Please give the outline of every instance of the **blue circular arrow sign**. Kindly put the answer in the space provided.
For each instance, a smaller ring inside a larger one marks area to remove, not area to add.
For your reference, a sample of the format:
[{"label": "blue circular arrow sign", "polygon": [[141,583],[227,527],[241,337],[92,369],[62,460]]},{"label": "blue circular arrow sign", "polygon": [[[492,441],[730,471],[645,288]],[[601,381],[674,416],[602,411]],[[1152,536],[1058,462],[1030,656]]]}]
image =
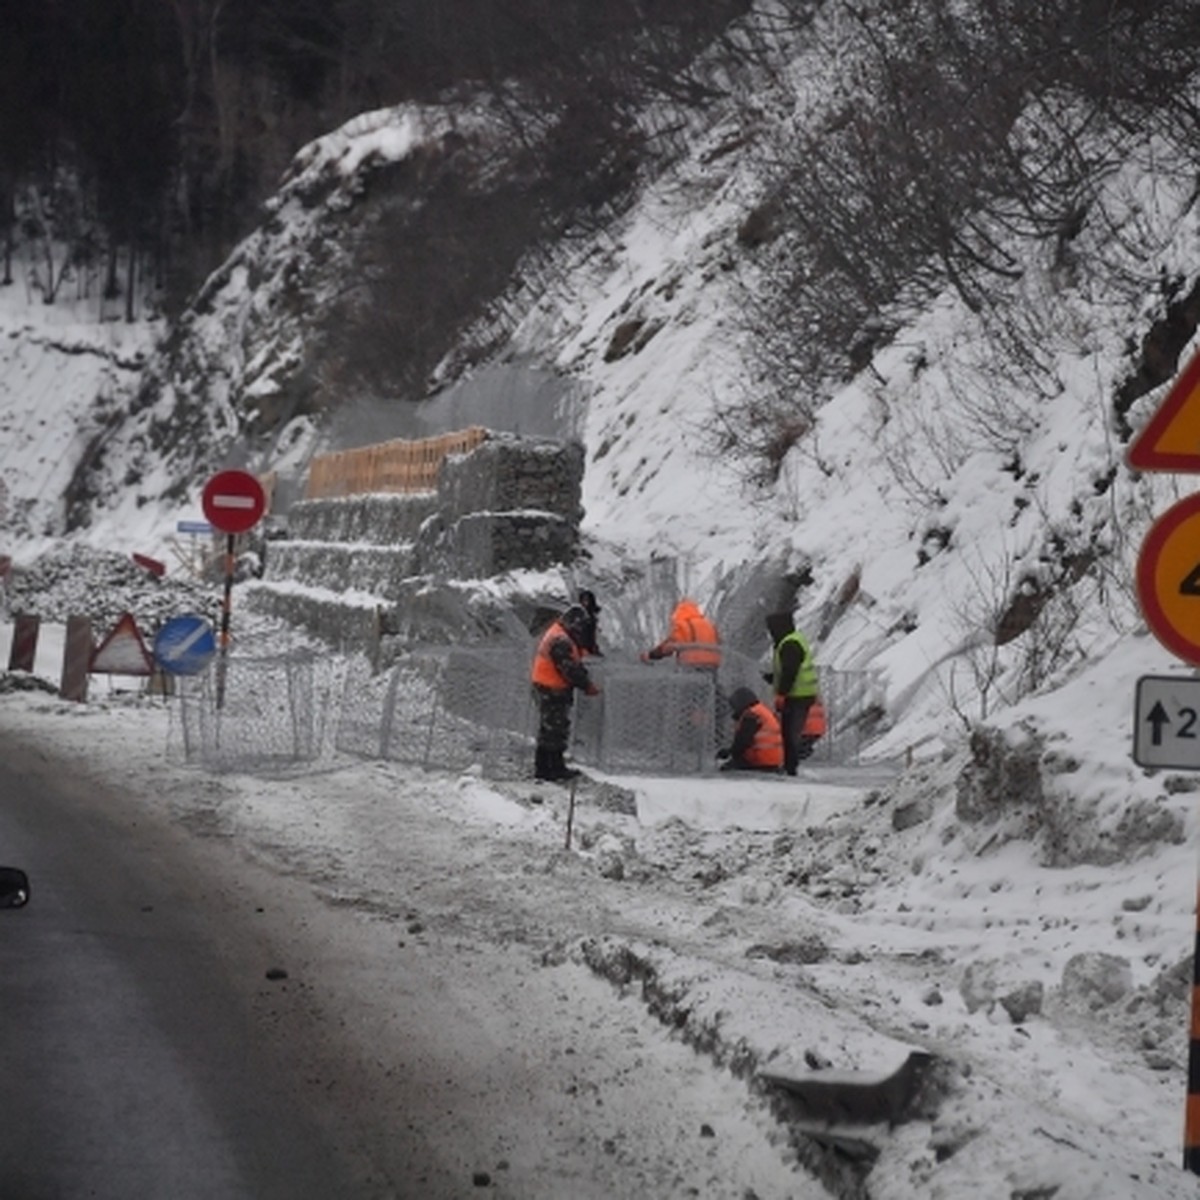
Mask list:
[{"label": "blue circular arrow sign", "polygon": [[217,652],[216,640],[213,626],[204,618],[194,614],[186,614],[167,621],[155,636],[153,649],[155,659],[164,670],[171,674],[184,675],[198,674],[207,666]]}]

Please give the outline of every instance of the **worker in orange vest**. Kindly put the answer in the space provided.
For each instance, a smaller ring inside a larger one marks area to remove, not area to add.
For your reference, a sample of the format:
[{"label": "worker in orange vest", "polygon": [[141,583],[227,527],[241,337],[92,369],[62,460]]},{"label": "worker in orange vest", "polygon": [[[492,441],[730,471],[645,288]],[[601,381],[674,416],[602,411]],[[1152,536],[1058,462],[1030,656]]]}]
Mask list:
[{"label": "worker in orange vest", "polygon": [[733,741],[729,748],[718,751],[717,757],[722,760],[721,770],[748,770],[778,773],[784,764],[784,747],[782,730],[778,717],[766,704],[762,703],[751,689],[743,686],[735,689],[731,695],[729,703],[735,726]]},{"label": "worker in orange vest", "polygon": [[694,669],[716,671],[721,662],[720,638],[716,627],[694,600],[686,597],[679,601],[672,613],[669,633],[660,643],[642,654],[641,659],[647,662],[674,655],[679,664]]},{"label": "worker in orange vest", "polygon": [[826,734],[828,726],[826,714],[822,699],[819,695],[814,698],[806,714],[797,746],[797,759],[802,760],[810,756],[816,742]]},{"label": "worker in orange vest", "polygon": [[589,696],[599,695],[601,689],[593,682],[585,665],[583,644],[589,633],[588,614],[580,605],[572,605],[546,629],[539,642],[531,669],[531,681],[540,711],[535,752],[535,777],[540,781],[566,781],[577,777],[580,772],[565,765],[565,755],[569,744],[574,693],[578,690]]}]

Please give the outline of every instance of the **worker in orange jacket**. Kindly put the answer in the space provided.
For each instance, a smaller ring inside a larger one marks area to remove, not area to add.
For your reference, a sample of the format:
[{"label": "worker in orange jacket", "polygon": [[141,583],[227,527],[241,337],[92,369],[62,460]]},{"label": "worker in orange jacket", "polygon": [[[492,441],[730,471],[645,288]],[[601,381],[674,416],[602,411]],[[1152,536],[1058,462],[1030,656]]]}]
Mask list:
[{"label": "worker in orange jacket", "polygon": [[686,597],[679,601],[672,613],[669,633],[660,643],[641,655],[643,661],[651,661],[674,655],[678,663],[689,668],[714,671],[721,665],[720,638],[716,627],[694,600]]},{"label": "worker in orange jacket", "polygon": [[592,680],[584,663],[584,645],[589,633],[588,614],[580,605],[572,605],[546,629],[538,643],[531,669],[531,681],[539,709],[539,722],[535,752],[535,777],[540,781],[566,781],[578,776],[580,772],[565,765],[565,755],[569,744],[574,693],[578,690],[589,696],[599,695],[600,689]]},{"label": "worker in orange jacket", "polygon": [[799,761],[808,758],[811,754],[815,743],[827,733],[828,725],[826,713],[821,697],[817,694],[806,713],[799,740],[797,755]]},{"label": "worker in orange jacket", "polygon": [[717,758],[723,760],[721,770],[748,770],[778,773],[784,764],[784,740],[779,718],[750,688],[742,686],[735,689],[731,695],[729,703],[735,726],[733,741],[729,748],[718,751]]}]

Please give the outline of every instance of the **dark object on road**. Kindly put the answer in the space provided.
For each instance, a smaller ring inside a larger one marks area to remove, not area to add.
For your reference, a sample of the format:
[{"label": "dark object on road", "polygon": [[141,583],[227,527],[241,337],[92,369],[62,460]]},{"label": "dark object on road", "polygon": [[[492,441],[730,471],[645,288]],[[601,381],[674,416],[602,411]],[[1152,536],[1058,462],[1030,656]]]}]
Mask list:
[{"label": "dark object on road", "polygon": [[17,868],[7,867],[0,867],[0,908],[14,908],[24,906],[30,898],[30,890],[28,878],[25,872]]}]

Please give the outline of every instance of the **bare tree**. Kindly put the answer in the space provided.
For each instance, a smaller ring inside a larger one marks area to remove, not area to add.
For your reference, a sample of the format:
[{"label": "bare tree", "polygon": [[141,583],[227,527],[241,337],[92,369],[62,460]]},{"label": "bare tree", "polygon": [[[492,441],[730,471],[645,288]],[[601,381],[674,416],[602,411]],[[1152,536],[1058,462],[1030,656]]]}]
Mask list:
[{"label": "bare tree", "polygon": [[[1163,4],[1161,23],[1132,0],[1099,6],[1076,0],[1033,6],[1014,0],[983,0],[970,6],[929,0],[838,9],[852,21],[827,56],[847,64],[842,98],[775,142],[761,233],[742,239],[765,279],[742,307],[760,378],[757,402],[742,414],[735,404],[719,415],[713,438],[743,454],[750,476],[770,478],[786,448],[805,436],[824,397],[865,365],[911,314],[947,285],[954,288],[1041,395],[1056,386],[1037,350],[1037,333],[1007,318],[1009,291],[1026,269],[1012,249],[1023,242],[1050,246],[1056,263],[1069,270],[1071,242],[1094,212],[1101,183],[1129,153],[1131,136],[1146,137],[1149,129],[1181,139],[1196,137],[1186,81],[1200,45],[1200,17],[1184,0]],[[796,5],[796,26],[811,27],[808,6]]]}]

